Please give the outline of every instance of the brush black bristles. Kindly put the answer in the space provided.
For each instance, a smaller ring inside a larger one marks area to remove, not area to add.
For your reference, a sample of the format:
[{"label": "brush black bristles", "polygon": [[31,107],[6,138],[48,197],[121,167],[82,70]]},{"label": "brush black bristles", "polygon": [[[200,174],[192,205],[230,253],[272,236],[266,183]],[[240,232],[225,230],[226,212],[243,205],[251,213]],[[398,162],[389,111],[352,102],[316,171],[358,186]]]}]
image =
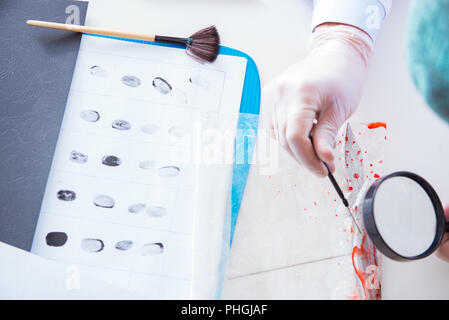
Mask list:
[{"label": "brush black bristles", "polygon": [[218,55],[220,43],[220,40],[218,32],[215,26],[212,26],[202,29],[195,33],[189,38],[182,38],[165,36],[155,35],[155,41],[158,42],[169,43],[173,44],[184,45],[186,46],[186,52],[191,56],[201,62],[214,62]]},{"label": "brush black bristles", "polygon": [[187,45],[187,53],[198,60],[202,61],[213,62],[215,61],[218,55],[220,43],[220,38],[217,30],[215,26],[211,26],[206,28],[202,29],[190,36],[191,41]]}]

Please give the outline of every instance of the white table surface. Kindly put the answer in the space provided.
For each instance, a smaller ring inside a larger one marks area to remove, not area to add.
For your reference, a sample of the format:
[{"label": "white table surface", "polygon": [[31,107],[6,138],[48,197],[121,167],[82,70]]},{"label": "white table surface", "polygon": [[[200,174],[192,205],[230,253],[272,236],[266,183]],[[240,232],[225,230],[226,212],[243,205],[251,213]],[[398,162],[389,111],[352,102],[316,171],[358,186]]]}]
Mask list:
[{"label": "white table surface", "polygon": [[[288,66],[304,56],[310,30],[311,0],[90,0],[87,23],[92,26],[118,28],[132,31],[185,36],[208,24],[215,24],[219,29],[223,44],[245,51],[257,62],[263,86]],[[413,85],[407,68],[406,33],[408,0],[395,0],[392,11],[377,41],[377,49],[361,105],[354,117],[353,121],[385,121],[389,124],[388,140],[385,157],[386,173],[401,170],[410,170],[422,175],[431,182],[438,191],[443,201],[449,202],[449,170],[446,165],[449,158],[449,127],[435,116],[427,107]],[[384,299],[449,299],[449,266],[432,257],[423,261],[410,263],[397,263],[384,258],[382,287]],[[297,275],[294,268],[280,268],[273,272],[262,272],[256,276],[244,275],[225,284],[224,298],[298,298],[307,297],[302,291],[308,288],[294,285],[294,279]],[[241,215],[251,215],[255,204],[244,200]],[[286,220],[286,231],[279,235],[288,244],[290,235]],[[258,294],[271,283],[276,283],[268,293]],[[261,194],[268,204],[272,195],[264,195],[262,190]],[[276,260],[276,252],[271,253],[272,258]],[[235,242],[239,241],[237,231]],[[280,256],[289,255],[284,252]]]}]

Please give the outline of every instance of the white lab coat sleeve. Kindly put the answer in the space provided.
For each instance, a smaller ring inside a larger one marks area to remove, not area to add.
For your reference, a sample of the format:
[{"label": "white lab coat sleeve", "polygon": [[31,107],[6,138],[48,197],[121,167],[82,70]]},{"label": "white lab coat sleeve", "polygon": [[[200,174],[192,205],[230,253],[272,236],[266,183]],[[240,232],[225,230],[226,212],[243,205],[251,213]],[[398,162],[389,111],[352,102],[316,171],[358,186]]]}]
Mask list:
[{"label": "white lab coat sleeve", "polygon": [[391,9],[392,0],[314,0],[314,8],[312,20],[312,30],[315,30],[316,27],[327,22],[336,23],[340,23],[354,26],[368,33],[374,41],[381,28],[383,22]]}]

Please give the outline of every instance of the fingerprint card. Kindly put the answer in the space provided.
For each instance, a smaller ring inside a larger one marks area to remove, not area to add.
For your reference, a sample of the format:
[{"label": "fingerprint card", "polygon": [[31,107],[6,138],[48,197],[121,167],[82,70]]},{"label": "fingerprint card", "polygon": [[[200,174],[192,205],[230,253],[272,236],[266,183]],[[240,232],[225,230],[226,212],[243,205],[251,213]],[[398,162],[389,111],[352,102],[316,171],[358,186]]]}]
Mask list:
[{"label": "fingerprint card", "polygon": [[199,166],[192,160],[197,138],[194,134],[195,115],[199,113],[218,118],[231,115],[238,115],[246,67],[246,59],[222,55],[212,64],[202,64],[193,60],[182,50],[90,36],[83,37],[72,84],[33,243],[32,252],[47,258],[82,265],[102,280],[150,298],[189,298],[192,275],[192,265],[203,263],[193,260],[194,200]]}]

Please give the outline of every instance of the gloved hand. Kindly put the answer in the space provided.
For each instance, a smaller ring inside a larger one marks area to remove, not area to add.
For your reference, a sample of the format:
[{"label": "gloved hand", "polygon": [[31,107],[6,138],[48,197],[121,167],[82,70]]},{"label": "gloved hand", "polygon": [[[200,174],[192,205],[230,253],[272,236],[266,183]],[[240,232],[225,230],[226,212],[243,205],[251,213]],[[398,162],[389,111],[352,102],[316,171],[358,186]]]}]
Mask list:
[{"label": "gloved hand", "polygon": [[[333,24],[326,24],[318,27],[312,35],[307,57],[290,68],[278,77],[263,90],[262,99],[262,111],[280,143],[300,164],[304,165],[316,174],[322,176],[327,176],[327,171],[322,162],[326,162],[333,172],[335,168],[333,152],[336,144],[336,136],[341,126],[353,113],[359,104],[366,71],[373,52],[373,41],[366,33],[352,26]],[[309,138],[312,133],[314,148]]]},{"label": "gloved hand", "polygon": [[[437,256],[441,259],[447,262],[449,262],[449,235],[447,232],[444,236],[442,243],[439,248],[437,252]],[[449,205],[445,207],[445,215],[447,220],[449,221]]]}]

